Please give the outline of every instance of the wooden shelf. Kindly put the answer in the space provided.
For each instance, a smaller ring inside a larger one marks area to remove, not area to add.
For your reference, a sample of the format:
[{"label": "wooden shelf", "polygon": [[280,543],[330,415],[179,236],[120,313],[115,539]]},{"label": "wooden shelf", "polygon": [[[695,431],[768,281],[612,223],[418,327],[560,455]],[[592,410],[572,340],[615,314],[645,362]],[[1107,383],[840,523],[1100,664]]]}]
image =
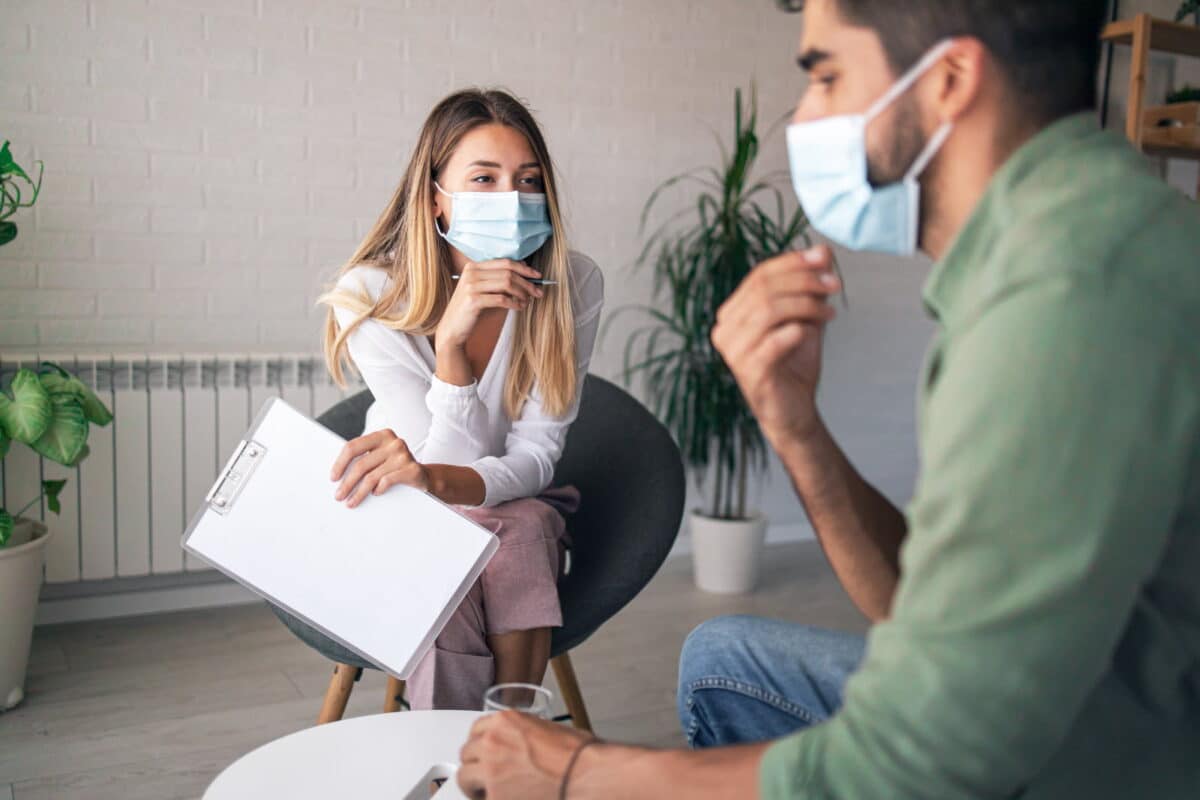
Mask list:
[{"label": "wooden shelf", "polygon": [[[1200,57],[1200,28],[1194,25],[1174,22],[1152,17],[1150,21],[1150,48],[1153,50],[1194,57]],[[1138,19],[1128,19],[1111,23],[1104,29],[1101,39],[1115,44],[1133,45]]]},{"label": "wooden shelf", "polygon": [[1200,139],[1197,138],[1196,130],[1193,126],[1191,129],[1171,128],[1164,128],[1158,129],[1148,128],[1144,129],[1142,139],[1142,150],[1148,155],[1182,159],[1200,160]]}]

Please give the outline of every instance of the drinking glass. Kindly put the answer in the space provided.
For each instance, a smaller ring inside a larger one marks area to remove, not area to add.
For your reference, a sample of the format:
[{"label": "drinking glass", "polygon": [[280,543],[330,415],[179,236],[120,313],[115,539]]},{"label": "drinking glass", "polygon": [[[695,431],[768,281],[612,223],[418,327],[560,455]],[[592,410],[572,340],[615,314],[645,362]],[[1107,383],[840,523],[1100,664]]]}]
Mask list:
[{"label": "drinking glass", "polygon": [[523,683],[504,683],[490,687],[484,695],[484,712],[492,712],[506,710],[514,710],[547,720],[551,719],[551,710],[552,692],[538,685]]}]

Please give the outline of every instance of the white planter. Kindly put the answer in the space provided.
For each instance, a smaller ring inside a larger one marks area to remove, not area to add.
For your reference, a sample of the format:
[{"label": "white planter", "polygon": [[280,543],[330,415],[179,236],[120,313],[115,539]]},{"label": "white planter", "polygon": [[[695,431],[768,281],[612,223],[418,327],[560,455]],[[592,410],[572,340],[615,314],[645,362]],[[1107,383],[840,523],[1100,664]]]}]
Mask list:
[{"label": "white planter", "polygon": [[758,582],[767,526],[767,519],[761,515],[747,520],[729,520],[715,519],[693,511],[690,519],[695,581],[700,590],[720,594],[739,594],[751,592]]},{"label": "white planter", "polygon": [[45,546],[49,538],[49,532],[41,522],[18,518],[8,544],[0,550],[0,710],[10,710],[24,699],[24,684],[39,593],[42,584]]}]

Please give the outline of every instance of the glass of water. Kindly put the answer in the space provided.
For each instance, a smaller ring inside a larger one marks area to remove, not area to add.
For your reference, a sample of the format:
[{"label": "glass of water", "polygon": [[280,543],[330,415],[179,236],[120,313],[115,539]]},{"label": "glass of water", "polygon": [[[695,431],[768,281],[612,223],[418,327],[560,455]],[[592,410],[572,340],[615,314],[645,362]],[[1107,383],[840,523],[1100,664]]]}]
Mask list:
[{"label": "glass of water", "polygon": [[551,709],[552,693],[541,686],[525,683],[506,683],[496,685],[488,689],[484,696],[484,713],[506,710],[514,710],[547,720],[551,719]]}]

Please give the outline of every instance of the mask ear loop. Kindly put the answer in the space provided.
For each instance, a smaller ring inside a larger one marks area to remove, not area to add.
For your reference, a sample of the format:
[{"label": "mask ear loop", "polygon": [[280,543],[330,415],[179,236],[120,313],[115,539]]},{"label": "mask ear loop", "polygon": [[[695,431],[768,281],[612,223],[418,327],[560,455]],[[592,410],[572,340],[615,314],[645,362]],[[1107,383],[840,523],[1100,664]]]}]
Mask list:
[{"label": "mask ear loop", "polygon": [[[438,219],[435,217],[434,221],[435,223],[435,229],[440,236],[448,241],[448,233],[444,233],[441,229]],[[437,190],[443,194],[453,199],[454,195],[444,190],[435,179],[433,182]]]},{"label": "mask ear loop", "polygon": [[914,162],[904,179],[905,181],[914,180],[922,174],[930,162],[936,155],[952,132],[954,126],[952,122],[945,122],[937,130]]},{"label": "mask ear loop", "polygon": [[950,48],[953,44],[953,40],[947,39],[937,44],[875,102],[866,111],[863,116],[868,121],[879,115],[900,96],[909,90]]}]

